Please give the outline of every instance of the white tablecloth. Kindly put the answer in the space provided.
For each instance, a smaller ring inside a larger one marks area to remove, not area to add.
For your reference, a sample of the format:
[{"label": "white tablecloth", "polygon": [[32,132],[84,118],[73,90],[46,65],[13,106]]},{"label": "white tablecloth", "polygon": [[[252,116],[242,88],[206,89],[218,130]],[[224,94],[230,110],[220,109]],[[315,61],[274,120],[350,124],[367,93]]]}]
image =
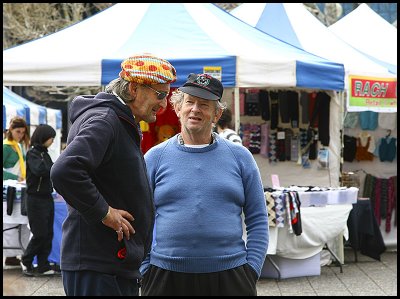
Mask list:
[{"label": "white tablecloth", "polygon": [[270,227],[270,236],[268,254],[294,259],[301,259],[308,258],[320,252],[325,244],[330,240],[335,238],[342,233],[347,239],[347,222],[348,216],[353,206],[351,205],[328,205],[324,207],[313,207],[301,208],[302,234],[298,236],[289,232],[288,227],[278,228],[274,227]]},{"label": "white tablecloth", "polygon": [[301,204],[300,211],[301,215],[302,229],[301,235],[297,236],[289,231],[287,226],[281,228],[273,227],[269,227],[269,245],[267,254],[272,255],[276,255],[287,258],[296,259],[302,259],[311,257],[320,252],[326,243],[333,240],[342,234],[347,239],[348,234],[347,225],[347,219],[352,208],[352,204],[357,202],[358,192],[358,188],[352,187],[344,189],[306,192],[302,191],[298,191],[299,197]]}]

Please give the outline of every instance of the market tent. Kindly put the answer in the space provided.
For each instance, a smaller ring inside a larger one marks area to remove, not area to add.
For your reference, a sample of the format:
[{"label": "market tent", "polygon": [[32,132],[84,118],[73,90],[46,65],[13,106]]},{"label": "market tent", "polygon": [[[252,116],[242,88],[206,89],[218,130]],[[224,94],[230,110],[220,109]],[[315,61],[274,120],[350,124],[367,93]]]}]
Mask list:
[{"label": "market tent", "polygon": [[[3,86],[3,99],[10,103],[16,103],[24,106],[26,112],[25,117],[28,126],[36,126],[40,124],[44,124],[47,123],[46,114],[47,114],[46,107],[38,105],[25,99],[7,88]],[[9,126],[9,121],[7,121],[5,126]],[[3,129],[5,129],[4,122],[3,124]],[[4,105],[3,108],[4,110]]]},{"label": "market tent", "polygon": [[[252,26],[279,39],[315,55],[319,56],[334,62],[343,63],[347,74],[368,75],[389,77],[393,77],[384,66],[376,63],[349,45],[332,32],[314,16],[305,7],[302,3],[244,3],[231,11],[231,14]],[[349,27],[354,28],[354,24],[359,24],[356,22]]]},{"label": "market tent", "polygon": [[3,131],[7,129],[9,125],[9,123],[12,117],[17,116],[23,117],[25,120],[29,114],[29,109],[27,109],[24,105],[17,102],[15,102],[11,99],[8,98],[3,96]]},{"label": "market tent", "polygon": [[24,107],[28,113],[25,115],[28,126],[29,125],[49,124],[56,129],[60,129],[62,126],[62,115],[61,110],[51,108],[39,105],[32,102],[11,91],[11,90],[4,86],[3,87],[3,100],[7,103],[12,103],[19,106],[20,105],[24,106]]},{"label": "market tent", "polygon": [[[232,10],[231,14],[251,26],[267,34],[312,54],[344,65],[346,76],[351,73],[388,76],[387,69],[375,63],[345,43],[332,33],[300,3],[244,3]],[[272,173],[278,173],[283,177],[282,181],[293,183],[311,179],[315,184],[328,185],[335,185],[339,184],[341,142],[340,136],[344,103],[344,93],[337,94],[329,93],[331,97],[330,114],[330,129],[331,141],[329,145],[329,174],[325,176],[317,171],[313,173],[309,172],[305,173],[301,169],[290,167],[283,163],[273,167]],[[261,168],[262,173],[271,173],[270,167]],[[345,88],[348,83],[346,79]],[[259,165],[263,165],[260,161]]]},{"label": "market tent", "polygon": [[329,90],[344,90],[344,74],[343,65],[315,56],[278,40],[242,22],[212,3],[137,3],[118,3],[94,16],[58,32],[13,48],[3,50],[3,84],[8,85],[31,86],[36,85],[56,85],[93,86],[104,85],[118,76],[121,61],[133,53],[149,52],[167,59],[177,68],[178,78],[173,87],[182,85],[190,72],[210,72],[219,75],[225,87],[242,87],[275,86],[314,88]]},{"label": "market tent", "polygon": [[356,49],[360,51],[376,62],[386,66],[392,73],[397,75],[397,28],[388,22],[378,14],[371,9],[367,4],[363,3],[354,10],[327,28]]},{"label": "market tent", "polygon": [[59,156],[61,149],[61,139],[62,117],[62,110],[54,109],[36,104],[28,100],[13,92],[3,85],[3,130],[8,129],[9,123],[11,118],[17,115],[24,117],[30,129],[30,135],[34,132],[35,128],[40,124],[47,124],[53,127],[56,131],[56,137],[52,145],[49,149],[49,153],[53,160],[53,161]]}]

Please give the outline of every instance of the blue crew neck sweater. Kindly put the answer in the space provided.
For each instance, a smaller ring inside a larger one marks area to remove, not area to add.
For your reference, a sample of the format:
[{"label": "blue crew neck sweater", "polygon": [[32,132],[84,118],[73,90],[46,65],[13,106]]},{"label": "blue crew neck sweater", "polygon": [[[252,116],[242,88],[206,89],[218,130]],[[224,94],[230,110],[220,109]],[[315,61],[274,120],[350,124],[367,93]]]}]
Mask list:
[{"label": "blue crew neck sweater", "polygon": [[[208,273],[226,270],[248,263],[260,277],[267,250],[269,238],[268,231],[268,218],[263,188],[259,170],[251,153],[244,147],[217,136],[214,143],[203,148],[191,148],[179,144],[177,135],[150,149],[145,156],[148,174],[153,189],[156,209],[156,220],[154,229],[152,250],[142,265],[141,272],[145,273],[150,264],[172,271],[191,273]],[[247,241],[243,241],[242,212],[247,228]]]}]

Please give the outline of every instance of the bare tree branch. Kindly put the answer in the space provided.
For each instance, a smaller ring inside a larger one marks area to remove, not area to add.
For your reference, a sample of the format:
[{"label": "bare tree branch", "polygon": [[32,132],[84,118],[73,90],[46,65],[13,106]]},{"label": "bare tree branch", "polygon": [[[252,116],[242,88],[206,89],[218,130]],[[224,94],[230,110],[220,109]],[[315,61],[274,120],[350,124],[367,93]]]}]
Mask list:
[{"label": "bare tree branch", "polygon": [[[88,17],[93,15],[104,9],[109,7],[114,3],[3,3],[3,50],[50,34],[77,23]],[[39,87],[26,87],[25,91],[33,101],[45,103],[52,101],[68,101],[77,94],[91,94],[96,93],[101,90],[101,86],[91,87],[37,86]]]}]

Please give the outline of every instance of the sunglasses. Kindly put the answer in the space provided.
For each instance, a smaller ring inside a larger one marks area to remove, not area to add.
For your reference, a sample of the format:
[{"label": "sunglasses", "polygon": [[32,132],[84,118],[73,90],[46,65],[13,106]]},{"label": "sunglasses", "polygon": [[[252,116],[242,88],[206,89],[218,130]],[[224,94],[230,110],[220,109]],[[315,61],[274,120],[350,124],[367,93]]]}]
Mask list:
[{"label": "sunglasses", "polygon": [[159,91],[154,89],[148,85],[144,84],[142,85],[152,90],[157,94],[157,98],[160,100],[162,100],[167,97],[168,93],[163,91]]}]

